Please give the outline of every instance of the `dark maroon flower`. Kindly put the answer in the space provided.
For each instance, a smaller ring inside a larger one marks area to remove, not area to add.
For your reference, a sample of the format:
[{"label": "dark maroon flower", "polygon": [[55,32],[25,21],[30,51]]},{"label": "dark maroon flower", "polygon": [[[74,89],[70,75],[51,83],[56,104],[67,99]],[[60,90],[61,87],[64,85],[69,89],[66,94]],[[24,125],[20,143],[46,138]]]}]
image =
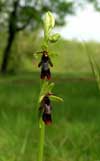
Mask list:
[{"label": "dark maroon flower", "polygon": [[40,75],[41,79],[43,79],[47,78],[49,80],[51,78],[51,74],[49,66],[49,64],[52,68],[53,66],[53,65],[50,58],[49,59],[48,52],[47,51],[43,51],[43,54],[42,52],[43,55],[42,54],[41,60],[38,65],[39,68],[41,65],[41,77]]},{"label": "dark maroon flower", "polygon": [[42,115],[42,119],[46,125],[48,125],[52,123],[51,111],[52,109],[49,97],[47,96],[45,96],[41,102],[41,104],[39,110]]}]

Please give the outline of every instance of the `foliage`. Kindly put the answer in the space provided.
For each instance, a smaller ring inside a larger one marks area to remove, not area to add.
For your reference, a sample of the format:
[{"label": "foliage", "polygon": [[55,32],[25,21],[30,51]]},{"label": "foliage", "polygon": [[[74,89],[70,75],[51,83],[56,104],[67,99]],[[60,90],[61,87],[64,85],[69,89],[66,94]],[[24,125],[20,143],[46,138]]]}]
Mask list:
[{"label": "foliage", "polygon": [[[79,0],[78,3],[77,7],[78,6],[82,6],[83,7],[84,6],[85,8],[85,5],[90,4],[93,6],[96,11],[100,11],[100,1],[98,0]],[[76,4],[77,4],[77,3],[76,2]]]},{"label": "foliage", "polygon": [[[57,0],[45,1],[45,0],[41,2],[42,1],[33,0],[25,1],[27,0],[20,1],[22,0],[15,0],[18,4],[17,14],[16,25],[17,25],[16,28],[18,30],[22,29],[28,26],[29,26],[30,29],[35,29],[39,26],[41,26],[41,24],[44,13],[48,11],[49,10],[53,12],[56,16],[56,23],[59,25],[63,25],[65,22],[65,18],[66,14],[73,14],[74,12],[74,3],[70,2]],[[13,10],[13,5],[14,1],[12,0],[7,1],[5,0],[0,0],[0,9],[1,15],[0,13],[1,25],[2,28],[2,25],[8,25],[9,17],[10,14]]]},{"label": "foliage", "polygon": [[99,0],[87,0],[90,2],[95,6],[93,7],[97,10],[95,11],[100,11],[100,4]]},{"label": "foliage", "polygon": [[[3,30],[5,25],[7,27],[8,37],[7,42],[3,55],[3,57],[1,65],[1,70],[2,74],[6,74],[9,62],[11,50],[12,46],[18,32],[23,30],[27,28],[29,30],[37,29],[37,28],[41,26],[42,19],[45,12],[49,10],[53,12],[54,12],[60,23],[58,24],[61,25],[62,25],[62,20],[64,23],[64,19],[67,13],[71,14],[73,9],[73,3],[69,2],[64,3],[64,9],[66,9],[64,13],[65,14],[61,14],[63,13],[62,7],[60,10],[59,5],[62,5],[63,7],[63,1],[43,1],[43,2],[35,0],[31,0],[27,2],[26,0],[12,0],[8,1],[2,0],[0,1],[1,5],[0,12],[1,12],[0,17],[1,24],[0,26]],[[58,36],[55,36],[52,38],[54,42],[56,37]],[[55,9],[54,7],[55,5]]]}]

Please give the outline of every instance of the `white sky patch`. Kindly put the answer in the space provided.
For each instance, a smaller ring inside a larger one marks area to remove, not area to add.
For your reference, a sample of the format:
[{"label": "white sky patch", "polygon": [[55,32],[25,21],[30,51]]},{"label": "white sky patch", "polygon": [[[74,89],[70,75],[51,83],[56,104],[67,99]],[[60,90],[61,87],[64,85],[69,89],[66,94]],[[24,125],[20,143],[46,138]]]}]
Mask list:
[{"label": "white sky patch", "polygon": [[58,28],[57,31],[61,33],[62,37],[63,37],[67,39],[74,39],[83,40],[81,39],[87,40],[91,40],[100,41],[100,12],[98,12],[94,11],[93,7],[90,5],[88,5],[83,11],[79,11],[77,14],[77,16],[70,16],[66,18],[67,23],[68,22],[66,26],[61,28]]}]

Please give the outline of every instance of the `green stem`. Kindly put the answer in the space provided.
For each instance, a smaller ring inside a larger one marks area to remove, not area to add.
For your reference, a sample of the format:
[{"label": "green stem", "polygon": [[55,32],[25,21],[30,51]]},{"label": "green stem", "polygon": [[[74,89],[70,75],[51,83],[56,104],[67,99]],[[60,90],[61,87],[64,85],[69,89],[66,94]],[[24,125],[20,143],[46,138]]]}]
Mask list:
[{"label": "green stem", "polygon": [[43,119],[40,119],[39,126],[39,143],[38,152],[38,156],[37,161],[43,161],[43,157],[44,143],[45,129],[45,126],[43,121],[41,120]]}]

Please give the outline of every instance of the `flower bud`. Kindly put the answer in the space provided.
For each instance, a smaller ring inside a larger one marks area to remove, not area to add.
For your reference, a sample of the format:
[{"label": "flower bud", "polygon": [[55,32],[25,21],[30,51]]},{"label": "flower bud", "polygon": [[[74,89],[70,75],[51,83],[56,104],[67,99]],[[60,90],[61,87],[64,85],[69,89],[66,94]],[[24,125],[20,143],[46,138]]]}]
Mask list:
[{"label": "flower bud", "polygon": [[61,36],[57,33],[49,37],[49,41],[53,43],[57,41],[60,37]]},{"label": "flower bud", "polygon": [[44,34],[47,38],[49,36],[50,32],[54,26],[55,25],[55,21],[54,17],[51,12],[47,12],[44,19]]}]

